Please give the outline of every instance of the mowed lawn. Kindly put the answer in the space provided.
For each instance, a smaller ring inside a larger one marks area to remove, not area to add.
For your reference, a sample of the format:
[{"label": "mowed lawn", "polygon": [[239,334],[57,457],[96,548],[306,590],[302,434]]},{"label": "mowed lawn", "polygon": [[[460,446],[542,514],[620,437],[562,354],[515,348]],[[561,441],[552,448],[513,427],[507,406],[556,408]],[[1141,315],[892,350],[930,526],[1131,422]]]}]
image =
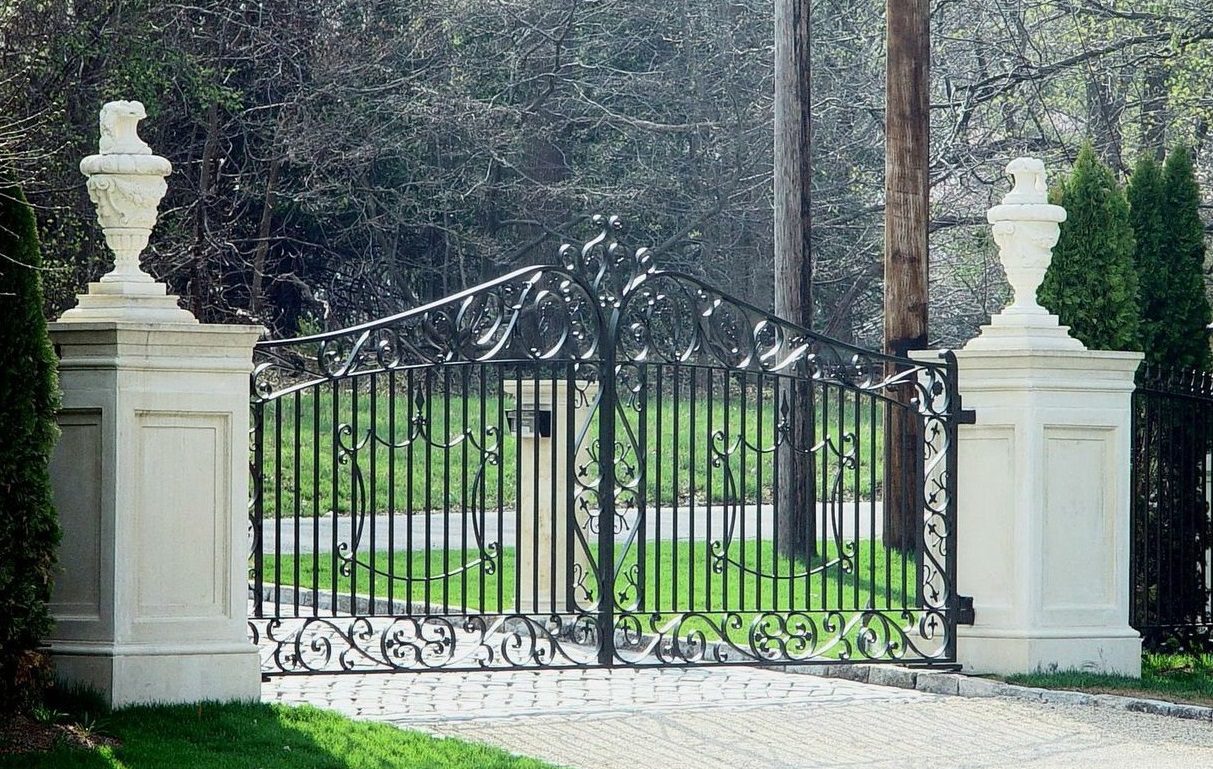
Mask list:
[{"label": "mowed lawn", "polygon": [[[873,540],[862,540],[846,560],[841,560],[834,545],[808,564],[777,555],[773,543],[752,541],[732,549],[728,560],[718,561],[705,543],[646,542],[643,562],[634,546],[625,556],[615,584],[618,604],[643,613],[661,614],[737,612],[745,618],[762,611],[807,611],[894,609],[916,606],[918,598],[916,561]],[[460,550],[399,552],[393,557],[383,550],[356,562],[339,561],[330,553],[283,558],[277,570],[268,561],[263,571],[265,582],[319,589],[323,593],[368,595],[412,604],[411,611],[441,613],[446,606],[453,612],[543,614],[552,610],[549,601],[536,606],[533,591],[518,598],[517,556],[513,548],[506,548],[499,558],[484,557],[476,551]],[[589,586],[597,599],[597,588],[591,577]]]},{"label": "mowed lawn", "polygon": [[[348,514],[356,506],[372,513],[511,506],[515,504],[521,448],[506,419],[514,401],[491,391],[500,387],[466,383],[447,396],[444,381],[428,390],[419,384],[426,378],[418,372],[411,386],[405,374],[324,383],[263,403],[261,499],[265,516]],[[625,403],[617,432],[621,460],[616,470],[627,480],[643,466],[647,474],[643,489],[652,505],[682,501],[770,503],[776,479],[773,450],[777,428],[774,383],[740,385],[717,375],[709,398],[703,381],[694,395],[684,386],[676,399],[671,390],[650,393],[644,413]],[[869,499],[880,484],[883,452],[883,411],[872,398],[827,385],[816,392],[817,440],[815,482],[823,498]],[[598,414],[592,416],[579,462],[592,461],[598,426]],[[636,458],[644,424],[645,462]],[[539,456],[539,463],[554,462],[554,456]],[[529,451],[536,442],[522,441]],[[583,477],[596,478],[593,468]]]},{"label": "mowed lawn", "polygon": [[1144,653],[1141,679],[1074,671],[1019,675],[1007,677],[1009,682],[1035,687],[1136,696],[1208,706],[1213,706],[1213,654],[1175,653]]},{"label": "mowed lawn", "polygon": [[90,731],[120,740],[120,746],[89,749],[62,747],[43,753],[0,754],[0,769],[338,769],[385,769],[392,767],[415,769],[555,769],[548,764],[483,745],[402,730],[389,725],[357,721],[311,707],[201,703],[197,705],[129,708],[98,716],[63,715],[67,722],[85,723]]}]

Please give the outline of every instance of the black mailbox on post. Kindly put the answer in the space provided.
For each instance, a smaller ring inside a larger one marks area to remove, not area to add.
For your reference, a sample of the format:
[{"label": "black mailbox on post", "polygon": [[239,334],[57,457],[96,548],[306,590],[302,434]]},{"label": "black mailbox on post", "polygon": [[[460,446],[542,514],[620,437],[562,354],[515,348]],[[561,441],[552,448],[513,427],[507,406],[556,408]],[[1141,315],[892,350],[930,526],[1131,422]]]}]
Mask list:
[{"label": "black mailbox on post", "polygon": [[529,437],[550,438],[552,434],[552,411],[550,405],[541,403],[537,409],[533,404],[517,405],[506,413],[510,430],[521,437]]}]

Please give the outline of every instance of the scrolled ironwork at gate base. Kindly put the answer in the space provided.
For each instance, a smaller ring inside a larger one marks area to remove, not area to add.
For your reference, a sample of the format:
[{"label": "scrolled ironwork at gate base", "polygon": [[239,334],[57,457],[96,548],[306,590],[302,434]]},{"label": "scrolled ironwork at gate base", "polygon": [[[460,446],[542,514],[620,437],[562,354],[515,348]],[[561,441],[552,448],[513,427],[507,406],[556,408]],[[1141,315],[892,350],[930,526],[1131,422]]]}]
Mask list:
[{"label": "scrolled ironwork at gate base", "polygon": [[[914,360],[863,350],[807,331],[681,273],[657,269],[648,252],[622,246],[619,220],[596,217],[597,237],[560,250],[560,263],[526,268],[408,312],[345,330],[258,344],[252,382],[251,635],[261,648],[267,674],[351,671],[865,661],[948,662],[955,661],[955,460],[958,402],[955,359]],[[799,454],[811,475],[810,548],[793,553],[779,538],[780,455]],[[900,552],[881,541],[885,502],[900,506],[921,523],[913,552]],[[891,450],[912,451],[911,499],[883,500],[883,465]],[[912,415],[921,441],[895,450],[883,431],[894,408]],[[811,437],[789,427],[809,419]]]}]

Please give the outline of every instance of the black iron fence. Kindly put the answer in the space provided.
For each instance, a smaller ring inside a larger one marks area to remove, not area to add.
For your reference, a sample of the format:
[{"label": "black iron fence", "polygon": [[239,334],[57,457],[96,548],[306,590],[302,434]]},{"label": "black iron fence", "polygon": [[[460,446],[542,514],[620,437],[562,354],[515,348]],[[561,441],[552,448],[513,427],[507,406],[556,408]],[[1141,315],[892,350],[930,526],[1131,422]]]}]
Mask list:
[{"label": "black iron fence", "polygon": [[[955,531],[956,367],[950,355],[919,361],[869,352],[812,334],[683,274],[656,270],[645,251],[626,251],[617,241],[618,221],[598,219],[603,229],[591,242],[562,250],[562,264],[528,268],[399,316],[329,334],[259,344],[253,380],[252,635],[262,645],[266,672],[771,662],[904,661],[947,662],[955,659]],[[791,454],[808,478],[806,497],[793,511],[780,503]],[[908,451],[902,499],[886,499],[883,469],[893,451]],[[885,505],[897,505],[913,522],[910,546],[884,538]],[[884,435],[892,413],[902,413],[915,425],[916,445],[902,446]]]},{"label": "black iron fence", "polygon": [[1210,501],[1213,497],[1210,473],[1213,468],[1213,375],[1207,372],[1171,370],[1144,365],[1137,374],[1137,386],[1133,399],[1131,597],[1131,624],[1142,633],[1147,648],[1205,650],[1212,649],[1211,636],[1213,629],[1213,525],[1210,518]]}]

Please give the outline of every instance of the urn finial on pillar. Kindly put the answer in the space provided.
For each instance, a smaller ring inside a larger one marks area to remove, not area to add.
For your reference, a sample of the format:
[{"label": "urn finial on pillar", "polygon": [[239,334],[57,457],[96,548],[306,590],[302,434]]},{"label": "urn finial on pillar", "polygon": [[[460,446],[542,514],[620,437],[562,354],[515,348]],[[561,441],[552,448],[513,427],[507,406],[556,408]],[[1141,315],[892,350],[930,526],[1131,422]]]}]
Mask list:
[{"label": "urn finial on pillar", "polygon": [[77,306],[63,315],[61,320],[71,322],[111,320],[178,323],[197,323],[192,314],[178,307],[176,297],[168,294],[166,286],[156,281],[141,268],[139,259],[148,242],[157,218],[157,208],[167,189],[165,178],[173,171],[170,161],[155,154],[137,135],[137,123],[146,117],[144,106],[138,101],[114,101],[104,105],[100,113],[99,153],[85,158],[80,165],[81,172],[88,177],[87,188],[108,245],[115,255],[114,268],[97,282],[90,284],[88,293],[79,296]]},{"label": "urn finial on pillar", "polygon": [[1036,294],[1052,259],[1052,249],[1059,239],[1060,225],[1066,218],[1064,207],[1048,204],[1045,166],[1039,159],[1021,157],[1011,162],[1005,170],[1014,180],[1013,187],[1000,204],[990,209],[987,215],[1005,272],[1014,293],[1013,302],[992,319],[990,325],[983,327],[980,336],[969,344],[977,349],[1085,349],[1081,342],[1068,335],[1068,327],[1060,325],[1057,317],[1038,304]]}]

